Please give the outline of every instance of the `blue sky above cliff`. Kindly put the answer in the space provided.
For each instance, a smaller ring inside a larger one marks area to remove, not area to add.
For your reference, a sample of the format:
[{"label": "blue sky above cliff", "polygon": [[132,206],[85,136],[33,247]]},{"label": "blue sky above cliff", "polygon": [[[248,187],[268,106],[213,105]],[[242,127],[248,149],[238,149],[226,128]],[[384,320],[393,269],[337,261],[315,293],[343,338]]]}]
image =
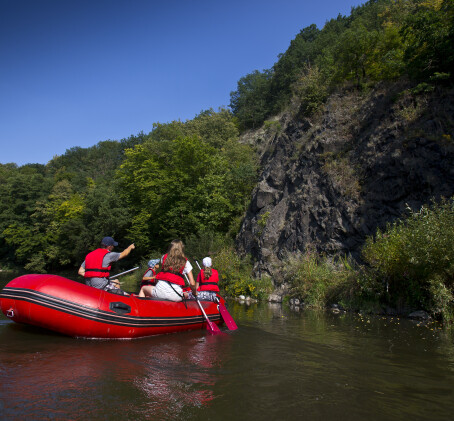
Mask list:
[{"label": "blue sky above cliff", "polygon": [[88,147],[107,139],[118,140],[140,132],[149,133],[154,122],[191,119],[202,110],[229,105],[230,95],[240,78],[253,71],[271,68],[300,30],[314,22],[321,29],[326,21],[340,14],[349,15],[352,7],[364,3],[356,0],[280,0],[232,0],[228,1],[182,0],[0,0],[0,163],[14,162],[20,165],[28,163],[46,163],[55,156],[74,146]]}]

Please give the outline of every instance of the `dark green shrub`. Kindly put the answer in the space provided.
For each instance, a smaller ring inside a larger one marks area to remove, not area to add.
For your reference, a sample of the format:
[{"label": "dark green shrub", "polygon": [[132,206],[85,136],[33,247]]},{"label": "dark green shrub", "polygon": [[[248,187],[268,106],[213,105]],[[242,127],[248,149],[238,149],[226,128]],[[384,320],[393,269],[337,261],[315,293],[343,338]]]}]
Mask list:
[{"label": "dark green shrub", "polygon": [[408,209],[409,215],[406,219],[397,221],[387,226],[385,230],[378,230],[374,238],[368,238],[362,252],[364,258],[376,275],[386,283],[389,299],[393,302],[403,299],[412,306],[422,306],[436,313],[447,313],[449,304],[449,296],[453,294],[454,256],[454,205],[452,200],[443,200],[439,203],[433,203],[431,207],[423,206],[418,212]]}]

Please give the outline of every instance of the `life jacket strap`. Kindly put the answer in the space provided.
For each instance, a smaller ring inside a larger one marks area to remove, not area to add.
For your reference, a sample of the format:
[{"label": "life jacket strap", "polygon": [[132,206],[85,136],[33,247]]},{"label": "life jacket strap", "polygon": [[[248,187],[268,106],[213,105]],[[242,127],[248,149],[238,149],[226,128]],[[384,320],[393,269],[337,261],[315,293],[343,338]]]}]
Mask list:
[{"label": "life jacket strap", "polygon": [[176,294],[182,299],[182,301],[186,308],[187,310],[187,306],[186,299],[184,295],[185,294],[179,294],[174,288],[172,284],[172,282],[164,280],[160,280],[160,281],[168,283],[169,285],[175,293]]}]

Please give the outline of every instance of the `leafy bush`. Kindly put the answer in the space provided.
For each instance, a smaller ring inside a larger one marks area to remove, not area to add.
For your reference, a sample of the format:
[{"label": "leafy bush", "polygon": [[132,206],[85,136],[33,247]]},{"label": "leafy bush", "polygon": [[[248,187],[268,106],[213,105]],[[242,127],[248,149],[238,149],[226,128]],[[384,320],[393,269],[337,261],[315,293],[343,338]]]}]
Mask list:
[{"label": "leafy bush", "polygon": [[309,249],[304,253],[289,254],[283,262],[281,268],[284,280],[291,285],[290,296],[302,299],[308,307],[323,308],[329,304],[338,301],[350,291],[355,290],[356,271],[348,258],[331,260],[325,256],[321,256]]},{"label": "leafy bush", "polygon": [[272,288],[271,280],[261,280],[253,279],[251,275],[252,270],[252,266],[249,258],[241,259],[236,253],[233,246],[222,248],[213,258],[213,265],[219,272],[221,280],[220,287],[224,291],[227,296],[237,296],[242,295],[249,296],[253,298],[262,299],[271,292]]},{"label": "leafy bush", "polygon": [[452,321],[454,318],[454,308],[452,304],[454,300],[453,288],[448,288],[442,277],[440,275],[436,275],[429,280],[429,293],[430,297],[429,306],[434,314],[441,315],[445,321]]},{"label": "leafy bush", "polygon": [[454,320],[454,201],[450,199],[435,203],[430,207],[424,206],[418,211],[408,210],[409,214],[407,218],[388,225],[385,230],[378,230],[375,236],[367,239],[362,254],[367,266],[353,265],[348,258],[332,259],[319,255],[309,248],[305,253],[291,254],[283,261],[281,268],[284,280],[291,285],[290,295],[302,299],[306,305],[317,308],[323,308],[332,303],[336,302],[351,310],[381,311],[383,305],[388,304],[401,308],[423,308],[446,320]]},{"label": "leafy bush", "polygon": [[277,134],[281,132],[282,128],[282,127],[279,121],[275,121],[267,120],[265,121],[264,122],[264,128],[267,133],[272,133]]},{"label": "leafy bush", "polygon": [[299,79],[294,83],[293,89],[301,101],[301,110],[304,115],[309,116],[319,109],[326,100],[328,96],[327,82],[317,66],[312,67],[306,67]]},{"label": "leafy bush", "polygon": [[386,286],[376,274],[375,272],[363,266],[356,265],[345,269],[349,272],[344,275],[344,281],[339,285],[340,292],[338,298],[338,302],[343,308],[354,311],[361,311],[373,313],[381,313],[383,305],[386,300]]},{"label": "leafy bush", "polygon": [[258,235],[261,236],[263,232],[263,231],[266,227],[267,222],[271,213],[268,210],[258,217],[257,224],[259,228]]},{"label": "leafy bush", "polygon": [[384,231],[378,229],[375,238],[368,238],[362,253],[365,260],[381,279],[386,282],[390,300],[394,302],[402,298],[411,305],[422,306],[436,313],[446,313],[450,304],[449,296],[452,296],[454,284],[454,204],[452,200],[443,200],[439,203],[433,203],[431,207],[424,206],[418,211],[413,211],[408,207],[409,216],[404,220],[398,220],[388,225]]},{"label": "leafy bush", "polygon": [[185,254],[191,259],[197,259],[200,263],[203,258],[207,256],[214,256],[225,247],[233,246],[233,241],[223,233],[216,232],[209,230],[203,230],[195,234],[193,234],[188,237],[185,242]]}]

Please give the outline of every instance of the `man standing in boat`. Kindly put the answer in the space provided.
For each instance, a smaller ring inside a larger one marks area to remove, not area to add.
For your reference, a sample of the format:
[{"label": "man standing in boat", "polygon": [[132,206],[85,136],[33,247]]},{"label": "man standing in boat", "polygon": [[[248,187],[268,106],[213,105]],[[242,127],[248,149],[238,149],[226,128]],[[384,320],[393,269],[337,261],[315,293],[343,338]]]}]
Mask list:
[{"label": "man standing in boat", "polygon": [[129,255],[131,251],[136,247],[132,244],[120,253],[113,252],[114,247],[119,245],[112,237],[104,237],[101,242],[101,247],[89,253],[80,267],[78,273],[79,275],[84,276],[86,285],[123,295],[128,295],[119,288],[119,280],[109,280],[111,264]]}]

